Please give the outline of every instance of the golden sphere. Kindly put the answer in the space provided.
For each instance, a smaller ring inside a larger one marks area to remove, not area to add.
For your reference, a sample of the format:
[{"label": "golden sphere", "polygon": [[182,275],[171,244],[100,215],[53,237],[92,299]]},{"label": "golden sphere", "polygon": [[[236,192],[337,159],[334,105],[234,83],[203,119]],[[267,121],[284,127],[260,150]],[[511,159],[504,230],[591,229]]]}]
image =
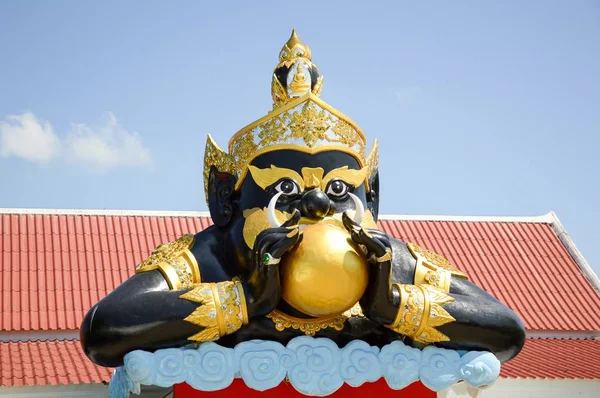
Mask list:
[{"label": "golden sphere", "polygon": [[324,223],[317,223],[306,227],[302,232],[303,240],[291,251],[284,255],[280,264],[281,270],[282,298],[296,309],[308,315],[319,317],[338,314],[350,309],[362,296],[367,286],[369,273],[368,265],[358,246],[351,239],[347,231],[335,225]]}]

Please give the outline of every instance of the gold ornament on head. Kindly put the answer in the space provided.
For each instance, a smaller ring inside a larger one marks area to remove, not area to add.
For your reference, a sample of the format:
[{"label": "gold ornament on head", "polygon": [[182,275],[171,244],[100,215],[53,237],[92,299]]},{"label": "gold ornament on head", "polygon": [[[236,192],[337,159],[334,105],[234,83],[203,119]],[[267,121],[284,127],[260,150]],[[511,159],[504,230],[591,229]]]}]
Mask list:
[{"label": "gold ornament on head", "polygon": [[376,172],[378,165],[376,144],[369,155],[365,154],[366,138],[358,125],[348,117],[319,98],[323,83],[323,78],[312,60],[310,48],[300,40],[295,30],[279,54],[279,62],[273,74],[272,93],[275,108],[263,117],[243,128],[231,138],[227,151],[220,149],[209,135],[207,140],[204,163],[205,192],[208,199],[208,177],[211,166],[215,166],[219,171],[230,173],[238,178],[235,190],[239,189],[248,173],[248,167],[255,158],[265,153],[280,150],[290,150],[312,154],[333,150],[347,153],[356,159],[361,169],[366,166],[368,172],[364,181],[368,190],[368,178]]}]

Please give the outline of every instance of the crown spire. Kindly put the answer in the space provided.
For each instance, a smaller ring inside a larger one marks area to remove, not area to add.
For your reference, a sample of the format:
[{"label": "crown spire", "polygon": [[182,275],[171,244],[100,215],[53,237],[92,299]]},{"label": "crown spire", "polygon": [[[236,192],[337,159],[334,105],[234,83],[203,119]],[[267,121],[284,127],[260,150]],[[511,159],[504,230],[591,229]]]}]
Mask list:
[{"label": "crown spire", "polygon": [[221,150],[209,135],[207,140],[204,161],[204,178],[205,190],[208,199],[208,186],[210,170],[214,166],[217,170],[231,174],[237,178],[235,190],[240,189],[249,169],[248,167],[254,159],[264,153],[277,150],[294,150],[313,154],[318,152],[335,150],[345,152],[357,160],[361,168],[366,167],[370,177],[378,170],[378,147],[375,143],[368,157],[365,151],[366,139],[360,128],[349,118],[319,98],[323,81],[323,77],[313,62],[309,47],[300,40],[294,29],[279,54],[279,62],[272,75],[272,87],[273,109],[269,113],[238,131],[229,141],[228,151]]},{"label": "crown spire", "polygon": [[291,60],[295,58],[304,58],[310,61],[312,58],[310,48],[300,40],[294,28],[290,37],[281,50],[279,56],[279,63],[283,62],[287,60]]},{"label": "crown spire", "polygon": [[299,38],[294,28],[290,37],[281,50],[279,54],[279,63],[274,70],[272,82],[272,96],[275,108],[287,103],[310,92],[318,97],[321,91],[323,79],[317,67],[312,61],[312,56],[310,48],[303,42]]}]

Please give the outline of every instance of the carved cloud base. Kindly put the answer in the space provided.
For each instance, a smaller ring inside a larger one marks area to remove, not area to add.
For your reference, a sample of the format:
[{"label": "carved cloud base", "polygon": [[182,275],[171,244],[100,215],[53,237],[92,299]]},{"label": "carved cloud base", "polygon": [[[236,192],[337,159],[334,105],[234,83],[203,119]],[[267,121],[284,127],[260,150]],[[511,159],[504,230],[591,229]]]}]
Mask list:
[{"label": "carved cloud base", "polygon": [[139,394],[141,384],[168,387],[184,382],[199,391],[216,391],[225,389],[237,378],[241,378],[249,388],[262,391],[276,387],[286,379],[300,393],[311,396],[326,396],[332,394],[345,383],[355,388],[366,382],[374,382],[383,377],[390,389],[399,390],[416,381],[420,381],[431,390],[439,391],[462,380],[472,387],[481,387],[493,384],[499,376],[501,362],[490,352],[461,352],[429,346],[421,350],[407,346],[399,341],[387,345],[380,349],[357,339],[341,349],[330,339],[302,336],[292,339],[286,346],[270,341],[254,340],[241,343],[234,348],[226,348],[214,343],[204,343],[199,347],[163,349],[153,353],[137,350],[126,355],[123,367],[116,369],[109,387],[110,398],[126,398],[130,393]]}]

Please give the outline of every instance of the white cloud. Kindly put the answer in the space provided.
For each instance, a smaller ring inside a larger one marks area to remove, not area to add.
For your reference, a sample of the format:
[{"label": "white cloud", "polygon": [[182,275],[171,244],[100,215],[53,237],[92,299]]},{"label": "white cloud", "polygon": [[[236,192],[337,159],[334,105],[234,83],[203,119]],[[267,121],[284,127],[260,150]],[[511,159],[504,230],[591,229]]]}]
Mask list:
[{"label": "white cloud", "polygon": [[140,135],[136,132],[128,131],[121,126],[112,112],[107,112],[97,125],[79,124],[73,124],[66,137],[62,139],[57,135],[49,122],[45,121],[39,121],[33,113],[27,112],[20,115],[8,115],[4,121],[0,120],[0,157],[14,156],[35,162],[44,163],[59,157],[60,152],[66,154],[64,160],[80,163],[95,171],[104,171],[123,166],[143,166],[150,165],[152,161],[150,150],[143,146]]},{"label": "white cloud", "polygon": [[58,156],[60,149],[60,141],[58,137],[54,132],[50,123],[45,121],[39,121],[33,113],[27,112],[20,115],[10,115],[6,117],[6,121],[0,121],[0,155],[4,157],[13,156],[40,163],[45,163]]},{"label": "white cloud", "polygon": [[121,166],[143,166],[152,164],[150,150],[142,145],[140,134],[128,131],[118,124],[116,117],[113,113],[107,112],[101,122],[95,126],[84,124],[73,124],[70,132],[65,142],[67,152],[71,160],[85,164],[101,171]]}]

